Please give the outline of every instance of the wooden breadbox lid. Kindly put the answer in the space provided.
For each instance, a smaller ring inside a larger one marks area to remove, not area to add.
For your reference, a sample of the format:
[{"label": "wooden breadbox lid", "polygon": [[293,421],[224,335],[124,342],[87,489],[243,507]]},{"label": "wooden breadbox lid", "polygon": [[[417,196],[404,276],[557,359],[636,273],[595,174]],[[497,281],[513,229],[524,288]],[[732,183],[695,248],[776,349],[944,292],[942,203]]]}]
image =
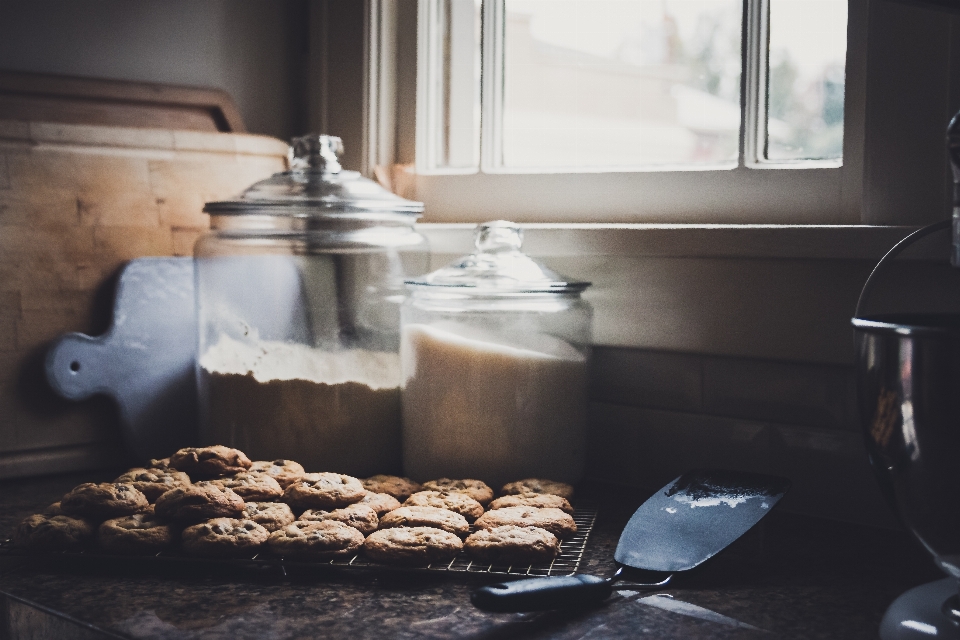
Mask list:
[{"label": "wooden breadbox lid", "polygon": [[240,113],[229,94],[219,89],[28,73],[0,70],[0,120],[17,120],[183,130],[242,133],[246,131]]}]

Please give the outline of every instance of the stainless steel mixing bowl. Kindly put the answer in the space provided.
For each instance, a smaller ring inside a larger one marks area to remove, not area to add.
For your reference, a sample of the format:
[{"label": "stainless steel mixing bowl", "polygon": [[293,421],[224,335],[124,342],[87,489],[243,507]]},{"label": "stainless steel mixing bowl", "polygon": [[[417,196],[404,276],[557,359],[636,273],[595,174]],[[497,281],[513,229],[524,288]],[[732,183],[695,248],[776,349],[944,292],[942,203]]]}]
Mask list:
[{"label": "stainless steel mixing bowl", "polygon": [[905,523],[930,552],[939,566],[951,576],[960,579],[960,315],[938,314],[898,314],[853,319],[856,341],[860,414],[870,461],[885,493]]}]

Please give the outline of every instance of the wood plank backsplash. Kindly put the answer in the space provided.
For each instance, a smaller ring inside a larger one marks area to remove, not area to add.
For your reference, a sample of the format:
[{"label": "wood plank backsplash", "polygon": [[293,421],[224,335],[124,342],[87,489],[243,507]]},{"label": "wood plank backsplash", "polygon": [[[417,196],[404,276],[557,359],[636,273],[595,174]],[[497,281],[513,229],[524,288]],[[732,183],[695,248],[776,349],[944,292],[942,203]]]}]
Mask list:
[{"label": "wood plank backsplash", "polygon": [[286,144],[276,139],[259,136],[0,120],[0,478],[101,466],[119,456],[119,437],[114,409],[105,398],[78,404],[58,399],[45,384],[43,358],[49,342],[66,332],[102,333],[108,328],[112,309],[112,280],[123,263],[139,256],[191,256],[194,241],[210,224],[202,209],[204,202],[234,196],[252,183],[286,168]]}]

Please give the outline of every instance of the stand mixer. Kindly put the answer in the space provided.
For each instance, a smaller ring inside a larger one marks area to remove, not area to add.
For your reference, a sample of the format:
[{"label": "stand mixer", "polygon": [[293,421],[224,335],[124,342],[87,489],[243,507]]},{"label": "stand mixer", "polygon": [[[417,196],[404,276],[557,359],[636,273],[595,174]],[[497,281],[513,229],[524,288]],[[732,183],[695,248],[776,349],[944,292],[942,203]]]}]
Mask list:
[{"label": "stand mixer", "polygon": [[960,114],[956,114],[948,128],[948,144],[955,182],[953,217],[921,229],[907,236],[884,256],[865,283],[854,320],[857,360],[859,408],[869,459],[883,491],[905,524],[949,577],[907,591],[890,606],[881,622],[880,635],[885,640],[908,638],[960,638],[960,409],[960,313],[899,313],[861,316],[861,308],[878,273],[906,248],[926,236],[952,228],[951,264],[960,268]]}]

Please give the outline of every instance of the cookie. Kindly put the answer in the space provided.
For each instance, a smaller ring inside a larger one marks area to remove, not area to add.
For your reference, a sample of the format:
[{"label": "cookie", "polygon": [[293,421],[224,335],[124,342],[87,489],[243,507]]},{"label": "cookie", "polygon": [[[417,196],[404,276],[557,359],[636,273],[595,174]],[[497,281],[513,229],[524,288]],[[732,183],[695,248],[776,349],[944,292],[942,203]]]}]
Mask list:
[{"label": "cookie", "polygon": [[59,515],[63,515],[60,506],[60,501],[51,504],[42,510],[42,515],[52,516]]},{"label": "cookie", "polygon": [[474,521],[484,513],[483,505],[464,493],[433,491],[422,491],[412,495],[404,502],[402,506],[427,506],[445,509],[461,514],[470,522]]},{"label": "cookie", "polygon": [[478,529],[492,529],[506,525],[513,525],[521,527],[533,526],[545,529],[561,539],[568,537],[577,532],[577,526],[571,516],[557,508],[546,508],[524,507],[519,506],[498,509],[489,511],[479,518],[475,524]]},{"label": "cookie", "polygon": [[289,506],[283,503],[273,502],[246,502],[240,518],[251,520],[261,525],[269,532],[275,531],[295,521],[295,517]]},{"label": "cookie", "polygon": [[541,508],[558,508],[567,513],[572,514],[574,511],[568,500],[560,496],[552,494],[527,492],[519,494],[503,496],[491,502],[488,506],[488,510],[494,510],[504,508],[522,506]]},{"label": "cookie", "polygon": [[528,493],[540,493],[556,495],[569,500],[573,497],[574,490],[571,485],[564,483],[543,479],[530,478],[506,484],[501,490],[501,494],[506,495],[510,495]]},{"label": "cookie", "polygon": [[215,518],[232,518],[239,517],[245,506],[244,501],[230,489],[224,489],[214,483],[204,481],[169,491],[160,496],[154,506],[156,515],[161,518],[183,523],[196,523]]},{"label": "cookie", "polygon": [[167,470],[159,469],[133,468],[114,480],[115,483],[124,483],[131,484],[145,495],[152,504],[161,495],[167,491],[175,488],[191,484],[190,478],[186,473],[172,469]]},{"label": "cookie", "polygon": [[280,485],[284,489],[292,483],[305,475],[304,468],[298,463],[290,460],[280,459],[270,461],[254,461],[248,471],[263,473],[270,476],[277,481]]},{"label": "cookie", "polygon": [[299,480],[290,484],[284,492],[282,500],[293,506],[305,509],[309,508],[329,510],[344,507],[362,500],[366,492],[359,480],[351,476],[334,473],[307,473]]},{"label": "cookie", "polygon": [[174,539],[174,532],[170,526],[162,523],[154,517],[141,514],[136,514],[109,520],[101,524],[98,530],[98,544],[104,550],[112,553],[131,554],[152,554],[172,546]]},{"label": "cookie", "polygon": [[164,469],[174,469],[170,465],[170,459],[168,456],[167,458],[157,459],[151,459],[145,468]]},{"label": "cookie", "polygon": [[61,512],[65,515],[81,516],[94,520],[103,520],[128,515],[142,511],[147,507],[149,503],[145,495],[130,484],[124,483],[84,483],[76,487],[64,496],[60,502]]},{"label": "cookie", "polygon": [[488,504],[494,498],[494,492],[487,484],[479,480],[467,479],[455,479],[441,478],[423,483],[423,490],[448,491],[463,493],[467,494],[482,505]]},{"label": "cookie", "polygon": [[314,522],[333,520],[342,522],[366,535],[376,530],[379,525],[379,519],[374,509],[368,506],[359,504],[353,504],[346,507],[332,511],[316,510],[306,510],[298,519],[299,521]]},{"label": "cookie", "polygon": [[493,564],[526,564],[551,562],[558,554],[560,547],[559,539],[552,533],[539,527],[527,526],[504,525],[488,529],[482,529],[470,535],[464,543],[465,552],[477,561]]},{"label": "cookie", "polygon": [[40,514],[34,514],[23,520],[19,525],[13,536],[13,543],[17,547],[48,551],[75,550],[81,548],[93,539],[94,525],[85,519],[61,515],[51,516]]},{"label": "cookie", "polygon": [[234,475],[210,481],[222,487],[231,489],[245,501],[272,501],[278,499],[283,493],[283,489],[275,478],[263,473],[249,472],[244,472]]},{"label": "cookie", "polygon": [[391,564],[425,565],[450,561],[462,550],[463,544],[460,538],[455,534],[432,527],[398,527],[378,530],[367,537],[363,544],[364,553],[374,561]]},{"label": "cookie", "polygon": [[334,519],[318,522],[297,521],[274,532],[270,536],[267,545],[270,552],[287,558],[318,559],[352,556],[363,544],[365,536],[356,529]]},{"label": "cookie", "polygon": [[250,468],[253,464],[242,451],[220,445],[199,448],[182,448],[169,458],[169,463],[173,468],[187,473],[193,478],[218,478],[242,472]]},{"label": "cookie", "polygon": [[364,498],[358,504],[363,504],[369,506],[375,510],[378,517],[382,517],[383,515],[400,507],[400,502],[394,497],[385,493],[377,493],[368,491]]},{"label": "cookie", "polygon": [[452,533],[462,537],[466,536],[470,530],[469,522],[463,516],[450,510],[426,506],[404,506],[388,513],[380,521],[380,529],[400,527],[431,527]]},{"label": "cookie", "polygon": [[368,491],[376,493],[385,493],[394,497],[399,501],[405,500],[412,494],[422,490],[421,484],[407,478],[388,475],[375,475],[361,481],[363,485]]},{"label": "cookie", "polygon": [[182,534],[182,547],[188,554],[206,556],[224,556],[253,555],[268,540],[270,533],[262,526],[251,520],[227,518],[217,518],[186,528]]}]

